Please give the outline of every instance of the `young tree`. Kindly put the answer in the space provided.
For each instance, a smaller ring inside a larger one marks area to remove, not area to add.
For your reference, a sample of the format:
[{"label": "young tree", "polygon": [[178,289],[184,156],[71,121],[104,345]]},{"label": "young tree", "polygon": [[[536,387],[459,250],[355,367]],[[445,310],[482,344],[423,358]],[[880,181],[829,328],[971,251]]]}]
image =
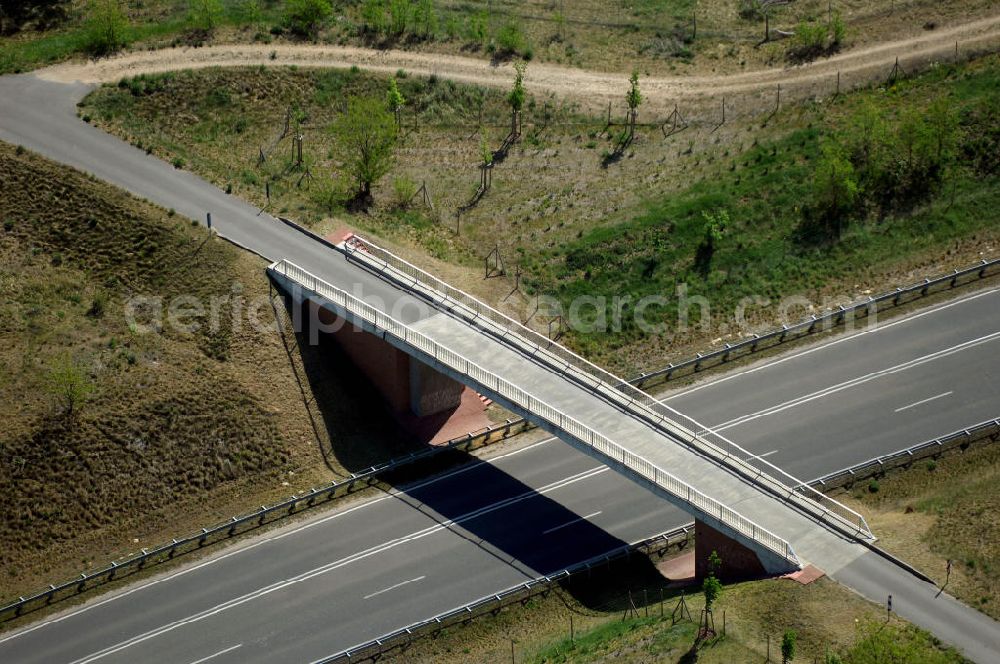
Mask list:
[{"label": "young tree", "polygon": [[416,5],[413,11],[413,28],[417,35],[424,39],[434,39],[438,29],[438,16],[434,6],[434,0],[419,0]]},{"label": "young tree", "polygon": [[708,273],[717,245],[721,241],[724,231],[730,221],[727,209],[721,208],[712,212],[702,211],[703,223],[703,238],[696,251],[695,262],[697,268],[704,274]]},{"label": "young tree", "polygon": [[127,45],[126,33],[128,28],[128,23],[121,0],[90,0],[86,22],[86,49],[95,56],[107,55],[116,51]]},{"label": "young tree", "polygon": [[794,658],[796,649],[797,633],[793,630],[786,630],[783,635],[781,645],[782,660],[783,664],[789,664]]},{"label": "young tree", "polygon": [[395,156],[394,152],[397,136],[394,118],[381,100],[365,97],[353,97],[348,100],[348,111],[336,120],[331,129],[345,153],[346,168],[358,183],[356,201],[367,206],[372,201],[372,187],[393,167]]},{"label": "young tree", "polygon": [[405,99],[398,89],[396,78],[392,76],[389,83],[389,88],[387,92],[387,100],[388,108],[393,112],[396,124],[397,130],[401,127],[401,110],[405,104]]},{"label": "young tree", "polygon": [[285,23],[292,32],[310,38],[315,38],[325,22],[333,12],[330,0],[288,0],[284,16]]},{"label": "young tree", "polygon": [[633,139],[637,120],[638,109],[641,104],[643,99],[639,86],[639,74],[638,70],[633,70],[629,80],[630,86],[626,96],[626,101],[629,111],[629,140]]},{"label": "young tree", "polygon": [[409,28],[412,11],[410,0],[389,0],[390,30],[393,35],[398,36],[403,34]]},{"label": "young tree", "polygon": [[206,32],[211,32],[218,26],[222,19],[223,15],[223,8],[220,0],[189,0],[189,19],[192,26]]},{"label": "young tree", "polygon": [[859,196],[859,189],[853,165],[846,157],[842,148],[834,142],[828,142],[823,145],[821,158],[814,172],[813,183],[814,207],[812,211],[819,216],[817,220],[828,233],[839,237],[845,219],[853,210]]},{"label": "young tree", "polygon": [[511,122],[511,134],[515,137],[519,135],[519,118],[526,99],[526,94],[523,83],[524,74],[526,70],[526,63],[522,61],[514,63],[515,77],[514,83],[511,90],[508,94],[507,99],[512,111]]},{"label": "young tree", "polygon": [[66,418],[70,420],[95,389],[82,365],[67,356],[59,360],[50,368],[47,378],[48,391],[62,403]]}]

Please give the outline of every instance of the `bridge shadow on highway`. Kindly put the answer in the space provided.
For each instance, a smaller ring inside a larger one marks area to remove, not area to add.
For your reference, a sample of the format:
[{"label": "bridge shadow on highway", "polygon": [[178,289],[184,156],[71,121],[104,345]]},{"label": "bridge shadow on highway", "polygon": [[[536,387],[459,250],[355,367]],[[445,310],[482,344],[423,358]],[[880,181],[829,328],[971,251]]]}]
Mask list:
[{"label": "bridge shadow on highway", "polygon": [[[623,548],[627,543],[586,520],[553,499],[502,470],[463,451],[451,450],[382,477],[385,482],[400,491],[398,498],[423,515],[442,524],[503,564],[512,566],[531,578],[557,573],[578,563]],[[379,392],[341,349],[332,335],[319,334],[319,343],[310,346],[308,330],[296,333],[287,328],[282,335],[289,359],[300,380],[303,397],[312,416],[318,444],[332,470],[338,465],[353,473],[425,446],[399,426]],[[626,610],[630,602],[640,607],[644,591],[650,602],[658,601],[667,582],[646,555],[632,554],[627,560],[595,565],[592,570],[561,586],[586,607],[597,610]],[[576,470],[550,474],[547,483],[556,483],[595,465],[593,461]],[[292,305],[285,301],[288,317],[292,316]]]}]

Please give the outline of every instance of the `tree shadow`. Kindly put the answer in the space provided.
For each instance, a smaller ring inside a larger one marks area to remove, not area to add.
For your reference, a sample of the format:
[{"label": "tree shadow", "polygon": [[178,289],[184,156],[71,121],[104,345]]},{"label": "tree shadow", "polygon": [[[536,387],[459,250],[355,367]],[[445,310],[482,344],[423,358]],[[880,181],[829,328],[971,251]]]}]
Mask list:
[{"label": "tree shadow", "polygon": [[[544,493],[504,471],[465,452],[453,449],[420,463],[409,465],[380,478],[400,492],[397,497],[412,509],[448,528],[503,564],[511,566],[530,578],[551,576],[577,563],[621,550],[627,543],[578,515]],[[307,328],[288,340],[286,348],[290,354],[297,353],[303,368],[301,377],[304,399],[312,391],[317,418],[313,423],[320,437],[329,437],[329,453],[348,470],[360,470],[423,447],[399,427],[386,424],[394,421],[381,395],[338,346],[332,335],[317,334],[318,343],[310,344]],[[564,588],[586,607],[607,610],[611,594],[620,595],[623,588],[647,589],[648,601],[654,601],[650,588],[665,587],[666,581],[646,556],[634,553],[627,561],[596,562],[592,570],[564,583]],[[572,478],[573,470],[551,474],[548,487]],[[664,529],[690,520],[678,510],[664,525]],[[283,297],[290,319],[297,305]],[[306,325],[309,317],[303,314],[299,319]]]}]

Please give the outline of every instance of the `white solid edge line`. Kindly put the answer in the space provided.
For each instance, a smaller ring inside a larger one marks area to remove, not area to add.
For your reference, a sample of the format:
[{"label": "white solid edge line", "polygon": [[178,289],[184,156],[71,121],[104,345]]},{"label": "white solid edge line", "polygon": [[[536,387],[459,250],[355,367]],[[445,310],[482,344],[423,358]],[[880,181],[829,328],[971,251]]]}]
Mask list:
[{"label": "white solid edge line", "polygon": [[955,391],[949,391],[906,405],[894,410],[895,414],[930,402],[938,399],[952,395]]},{"label": "white solid edge line", "polygon": [[240,648],[243,644],[241,643],[219,651],[213,654],[194,661],[189,664],[201,664],[214,658]]},{"label": "white solid edge line", "polygon": [[858,332],[847,334],[838,338],[791,355],[774,359],[761,365],[712,380],[691,388],[666,397],[661,401],[669,401],[742,376],[764,370],[772,367],[827,348],[844,342],[851,341],[868,334],[873,334],[941,311],[985,296],[1000,292],[1000,287],[983,291],[928,309],[917,312],[892,321],[883,325],[878,325],[873,329],[865,329]]},{"label": "white solid edge line", "polygon": [[0,644],[27,634],[39,629],[65,620],[138,592],[172,580],[234,556],[251,550],[266,543],[286,537],[395,497],[406,491],[419,489],[480,467],[483,464],[491,464],[559,439],[553,436],[510,452],[466,465],[433,478],[413,485],[391,490],[387,495],[369,500],[359,505],[339,510],[334,514],[310,521],[295,528],[271,537],[267,537],[245,544],[238,544],[232,550],[223,552],[209,560],[190,566],[168,575],[136,586],[86,605],[58,617],[31,625],[0,638]]},{"label": "white solid edge line", "polygon": [[400,588],[400,587],[426,579],[426,574],[412,579],[406,580],[364,596],[362,599],[367,600],[393,590]]},{"label": "white solid edge line", "polygon": [[87,664],[174,630],[180,627],[198,622],[295,584],[300,583],[366,558],[449,529],[453,526],[524,501],[533,499],[611,470],[609,466],[602,465],[557,481],[537,490],[532,489],[498,503],[484,507],[452,520],[448,520],[375,546],[363,551],[326,564],[226,601],[197,613],[139,634],[75,660],[70,664]]},{"label": "white solid edge line", "polygon": [[858,386],[879,378],[899,373],[995,340],[1000,339],[1000,330],[976,339],[969,340],[948,348],[938,350],[923,356],[911,359],[897,365],[847,380],[769,407],[755,412],[742,415],[709,427],[701,424],[688,415],[678,414],[702,429],[701,434],[713,433],[730,429],[760,418],[776,414],[788,409]]},{"label": "white solid edge line", "polygon": [[587,521],[596,516],[600,515],[603,511],[598,511],[591,514],[577,518],[557,526],[548,529],[542,532],[543,536],[551,533],[573,525],[582,521]]}]

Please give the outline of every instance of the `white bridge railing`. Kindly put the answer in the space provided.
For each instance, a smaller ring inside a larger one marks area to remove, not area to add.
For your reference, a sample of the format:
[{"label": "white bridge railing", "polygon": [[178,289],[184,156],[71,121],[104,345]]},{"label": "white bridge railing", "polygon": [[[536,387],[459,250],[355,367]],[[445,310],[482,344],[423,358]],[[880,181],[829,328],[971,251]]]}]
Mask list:
[{"label": "white bridge railing", "polygon": [[622,465],[690,506],[692,510],[711,517],[797,566],[802,566],[790,544],[785,540],[655,465],[633,453],[575,419],[459,354],[445,347],[356,297],[286,260],[282,260],[271,265],[268,269],[325,298],[335,306],[430,357],[473,382],[482,389],[524,409],[609,459]]},{"label": "white bridge railing", "polygon": [[672,438],[720,461],[755,483],[778,495],[821,520],[862,539],[874,541],[875,537],[861,514],[824,494],[766,460],[722,437],[717,444],[675,422],[671,411],[652,396],[578,355],[554,341],[366,239],[353,235],[343,244],[347,257],[416,293],[421,294],[434,304],[464,318],[469,322],[500,338],[521,348],[532,357],[548,363],[587,388],[618,404],[657,427]]}]

